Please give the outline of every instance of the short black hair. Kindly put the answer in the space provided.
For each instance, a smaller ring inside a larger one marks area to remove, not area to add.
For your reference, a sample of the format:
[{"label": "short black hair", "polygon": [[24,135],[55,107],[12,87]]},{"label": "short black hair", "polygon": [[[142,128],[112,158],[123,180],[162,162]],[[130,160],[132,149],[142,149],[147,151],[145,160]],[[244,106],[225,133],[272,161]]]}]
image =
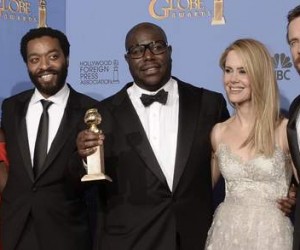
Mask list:
[{"label": "short black hair", "polygon": [[59,30],[53,29],[49,27],[43,27],[39,28],[31,29],[22,37],[20,45],[20,51],[23,59],[26,64],[27,62],[27,48],[28,42],[34,39],[39,38],[46,36],[58,39],[60,45],[65,57],[67,58],[69,57],[70,45],[68,40],[65,34]]},{"label": "short black hair", "polygon": [[125,39],[125,49],[128,50],[128,42],[129,40],[135,32],[141,29],[154,29],[159,31],[160,32],[161,32],[164,42],[168,43],[167,36],[164,30],[159,26],[153,23],[147,22],[142,22],[132,27],[128,32]]},{"label": "short black hair", "polygon": [[288,12],[287,19],[288,20],[287,27],[287,33],[286,35],[287,41],[289,44],[288,29],[288,28],[291,22],[298,17],[300,17],[300,5],[297,6]]}]

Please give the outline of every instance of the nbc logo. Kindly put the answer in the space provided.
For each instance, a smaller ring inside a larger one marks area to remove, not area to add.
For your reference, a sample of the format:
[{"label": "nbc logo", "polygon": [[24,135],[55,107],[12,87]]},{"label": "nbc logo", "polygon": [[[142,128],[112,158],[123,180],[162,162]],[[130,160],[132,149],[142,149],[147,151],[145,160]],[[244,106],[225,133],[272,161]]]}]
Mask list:
[{"label": "nbc logo", "polygon": [[279,80],[290,80],[289,74],[290,72],[290,68],[292,67],[292,63],[290,57],[283,53],[276,53],[273,58],[274,67],[275,69],[276,79]]}]

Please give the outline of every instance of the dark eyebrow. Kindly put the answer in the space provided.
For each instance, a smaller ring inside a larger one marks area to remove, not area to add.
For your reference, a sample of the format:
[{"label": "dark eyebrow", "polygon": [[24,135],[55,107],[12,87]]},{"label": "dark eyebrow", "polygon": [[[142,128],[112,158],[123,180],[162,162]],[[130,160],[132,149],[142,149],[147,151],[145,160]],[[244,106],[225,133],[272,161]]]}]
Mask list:
[{"label": "dark eyebrow", "polygon": [[296,38],[292,38],[287,41],[290,43],[294,41],[298,41],[300,40]]},{"label": "dark eyebrow", "polygon": [[[243,66],[241,67],[236,68],[239,70],[243,69],[244,71],[245,69],[245,67]],[[233,69],[232,68],[231,66],[226,66],[226,64],[224,68],[226,69],[227,68]]]},{"label": "dark eyebrow", "polygon": [[[54,49],[49,51],[45,54],[48,55],[52,53],[59,53],[61,52],[57,49]],[[35,52],[33,53],[28,54],[28,57],[35,56],[39,56],[40,54]]]}]

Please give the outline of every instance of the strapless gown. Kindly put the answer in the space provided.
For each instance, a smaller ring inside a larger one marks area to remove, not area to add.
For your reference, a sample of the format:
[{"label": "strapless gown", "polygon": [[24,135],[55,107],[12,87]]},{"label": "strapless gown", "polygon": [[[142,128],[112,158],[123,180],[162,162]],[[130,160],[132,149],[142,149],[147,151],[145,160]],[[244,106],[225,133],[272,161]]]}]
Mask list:
[{"label": "strapless gown", "polygon": [[289,218],[284,215],[277,206],[276,200],[287,195],[292,175],[292,168],[289,163],[289,157],[277,146],[272,157],[266,157],[259,155],[250,160],[245,162],[239,157],[231,152],[228,146],[221,144],[218,148],[216,153],[220,170],[225,180],[226,186],[226,196],[224,202],[219,205],[215,212],[213,222],[209,231],[205,249],[210,250],[292,250],[292,239],[293,227]]}]

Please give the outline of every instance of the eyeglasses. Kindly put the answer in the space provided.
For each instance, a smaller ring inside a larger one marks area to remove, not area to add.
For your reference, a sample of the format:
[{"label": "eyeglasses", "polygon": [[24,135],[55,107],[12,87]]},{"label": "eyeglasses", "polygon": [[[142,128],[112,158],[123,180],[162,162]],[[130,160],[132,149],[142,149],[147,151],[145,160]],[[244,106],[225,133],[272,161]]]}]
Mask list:
[{"label": "eyeglasses", "polygon": [[164,53],[167,49],[168,48],[168,44],[164,41],[160,40],[158,41],[154,41],[150,43],[146,44],[140,44],[134,45],[127,50],[127,55],[132,59],[138,59],[143,57],[145,53],[146,49],[149,49],[152,54],[157,55]]}]

